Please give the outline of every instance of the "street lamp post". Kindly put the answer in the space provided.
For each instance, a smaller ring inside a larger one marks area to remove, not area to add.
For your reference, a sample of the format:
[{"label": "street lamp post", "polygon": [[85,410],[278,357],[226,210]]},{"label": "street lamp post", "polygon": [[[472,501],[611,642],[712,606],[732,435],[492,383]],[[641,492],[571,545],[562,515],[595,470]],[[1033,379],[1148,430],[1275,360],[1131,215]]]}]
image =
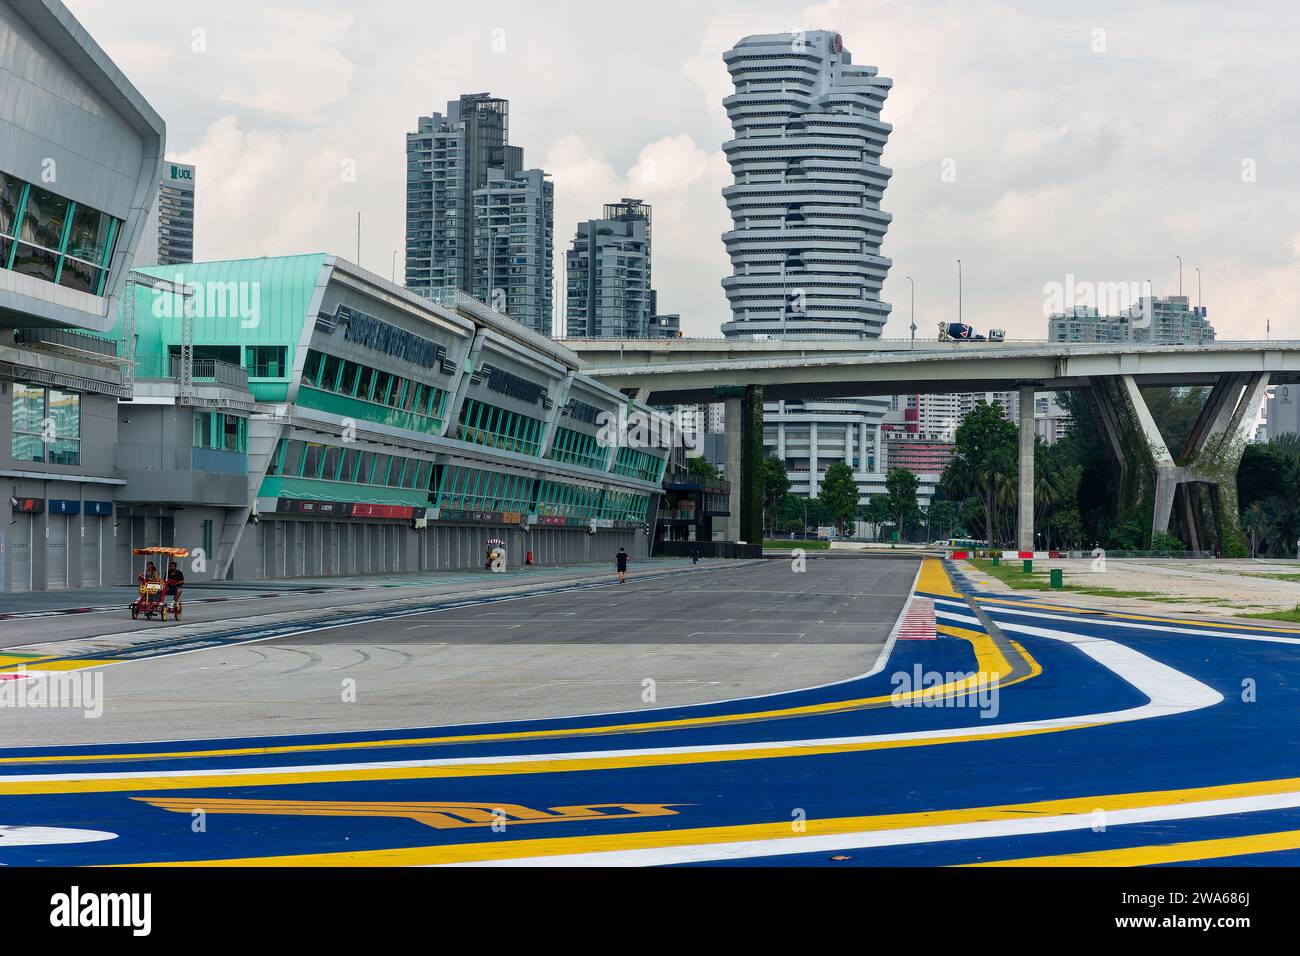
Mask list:
[{"label": "street lamp post", "polygon": [[911,310],[910,326],[911,336],[911,344],[910,348],[914,351],[915,345],[915,335],[917,327],[915,323],[915,303],[914,280],[910,275],[905,277],[909,282],[911,290],[911,302],[910,306]]},{"label": "street lamp post", "polygon": [[959,325],[962,321],[962,273],[961,260],[957,258],[958,280],[958,306],[959,308],[958,319]]}]

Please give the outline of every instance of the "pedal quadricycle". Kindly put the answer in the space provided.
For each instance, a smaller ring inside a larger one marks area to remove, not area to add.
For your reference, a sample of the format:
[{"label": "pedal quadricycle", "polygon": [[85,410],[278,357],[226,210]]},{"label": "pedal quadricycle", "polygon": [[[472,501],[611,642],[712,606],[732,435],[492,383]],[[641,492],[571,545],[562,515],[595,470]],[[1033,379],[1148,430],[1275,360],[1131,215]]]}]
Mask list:
[{"label": "pedal quadricycle", "polygon": [[[143,615],[147,620],[156,617],[165,622],[168,618],[179,619],[181,615],[180,587],[169,583],[159,572],[154,560],[149,560],[144,572],[139,575],[139,597],[128,606],[132,617],[136,619]],[[189,556],[189,549],[157,546],[133,549],[133,556],[155,556],[159,559],[175,560]]]}]

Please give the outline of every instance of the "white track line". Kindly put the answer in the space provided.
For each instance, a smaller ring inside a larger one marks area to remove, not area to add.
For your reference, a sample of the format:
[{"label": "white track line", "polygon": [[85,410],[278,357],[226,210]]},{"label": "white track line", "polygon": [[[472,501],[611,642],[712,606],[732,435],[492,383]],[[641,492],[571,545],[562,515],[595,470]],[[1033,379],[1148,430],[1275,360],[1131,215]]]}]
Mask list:
[{"label": "white track line", "polygon": [[1284,637],[1279,635],[1217,630],[1179,625],[1171,622],[1169,626],[1096,616],[1080,618],[1073,615],[1017,609],[999,605],[995,606],[980,605],[987,613],[1031,617],[1077,624],[1097,624],[1170,634],[1214,637],[1264,642],[1300,645],[1300,637]]},{"label": "white track line", "polygon": [[[624,867],[701,863],[809,853],[1029,835],[1090,829],[1096,824],[1093,811],[1084,813],[873,831],[863,831],[834,835],[780,837],[761,840],[656,848],[620,850],[455,863],[444,866],[579,866]],[[1300,791],[1273,795],[1233,798],[1105,811],[1107,830],[1115,826],[1300,808]],[[1097,797],[1099,807],[1107,798]]]},{"label": "white track line", "polygon": [[[1119,675],[1149,698],[1149,703],[1138,709],[1156,711],[1144,716],[1155,716],[1159,713],[1179,713],[1221,703],[1224,698],[1219,692],[1190,676],[1127,646],[1094,636],[1073,634],[1057,630],[1003,622],[998,625],[1003,631],[1056,640],[1073,646],[1106,668]],[[940,619],[978,625],[978,620],[973,616],[941,611],[937,615]]]}]

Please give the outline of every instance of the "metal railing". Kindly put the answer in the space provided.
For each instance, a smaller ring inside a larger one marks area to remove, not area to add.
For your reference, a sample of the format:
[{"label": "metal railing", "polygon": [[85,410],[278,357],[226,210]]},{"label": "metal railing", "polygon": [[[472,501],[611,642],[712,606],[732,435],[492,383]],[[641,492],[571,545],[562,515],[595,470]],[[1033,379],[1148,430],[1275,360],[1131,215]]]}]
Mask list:
[{"label": "metal railing", "polygon": [[118,346],[115,341],[72,330],[52,328],[20,328],[14,330],[16,344],[29,346],[36,345],[54,346],[109,357],[117,357]]},{"label": "metal railing", "polygon": [[230,475],[245,475],[247,470],[247,456],[245,452],[197,447],[187,448],[165,448],[156,444],[144,443],[118,443],[116,454],[117,467],[123,471],[196,471]]},{"label": "metal railing", "polygon": [[247,456],[245,452],[195,447],[191,451],[191,469],[197,471],[230,475],[243,475],[247,473]]},{"label": "metal railing", "polygon": [[[219,360],[197,359],[193,363],[193,381],[198,382],[209,382],[246,391],[248,384],[248,374],[246,368]],[[153,355],[136,357],[135,378],[140,379],[171,380],[180,382],[182,375],[181,360],[179,356],[166,356]]]},{"label": "metal railing", "polygon": [[164,451],[163,447],[155,443],[120,443],[116,444],[115,461],[121,471],[184,470],[190,468],[189,449],[171,448]]},{"label": "metal railing", "polygon": [[[1070,342],[1039,338],[1017,338],[1009,336],[1001,342],[958,340],[942,342],[932,338],[914,340],[917,351],[933,347],[938,350],[1000,349],[1007,345],[1030,347],[1053,346],[1074,349],[1105,351],[1127,348],[1182,348],[1192,351],[1232,350],[1239,348],[1300,348],[1300,340],[1270,339],[1227,340],[1222,339],[1201,343],[1192,342],[1174,343],[1136,341],[1104,342]],[[644,344],[662,341],[676,345],[688,345],[694,342],[728,342],[744,344],[754,342],[797,349],[803,346],[825,344],[852,346],[883,346],[910,347],[913,340],[899,337],[859,338],[848,336],[804,336],[783,338],[779,332],[765,333],[766,338],[757,339],[741,336],[698,336],[631,338],[615,337],[577,337],[556,339],[562,343],[620,343],[633,350]]]},{"label": "metal railing", "polygon": [[[1151,559],[1155,558],[1168,559],[1195,559],[1202,560],[1215,558],[1215,554],[1210,551],[1198,550],[1123,550],[1095,549],[1104,553],[1106,559]],[[1091,559],[1102,555],[1094,555],[1093,551],[1070,550],[1063,552],[1066,557],[1073,559]]]}]

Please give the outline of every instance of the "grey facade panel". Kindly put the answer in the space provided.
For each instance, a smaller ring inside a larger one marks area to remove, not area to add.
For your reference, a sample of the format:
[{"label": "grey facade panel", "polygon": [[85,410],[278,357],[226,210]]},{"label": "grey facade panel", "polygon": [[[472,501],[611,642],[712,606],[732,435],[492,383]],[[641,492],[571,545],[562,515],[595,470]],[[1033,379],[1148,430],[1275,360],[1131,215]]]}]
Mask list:
[{"label": "grey facade panel", "polygon": [[0,166],[0,170],[68,199],[91,206],[122,221],[111,261],[109,281],[102,297],[74,291],[40,280],[0,271],[0,323],[12,325],[56,324],[96,331],[108,330],[155,192],[165,141],[165,124],[58,0],[0,0]]}]

